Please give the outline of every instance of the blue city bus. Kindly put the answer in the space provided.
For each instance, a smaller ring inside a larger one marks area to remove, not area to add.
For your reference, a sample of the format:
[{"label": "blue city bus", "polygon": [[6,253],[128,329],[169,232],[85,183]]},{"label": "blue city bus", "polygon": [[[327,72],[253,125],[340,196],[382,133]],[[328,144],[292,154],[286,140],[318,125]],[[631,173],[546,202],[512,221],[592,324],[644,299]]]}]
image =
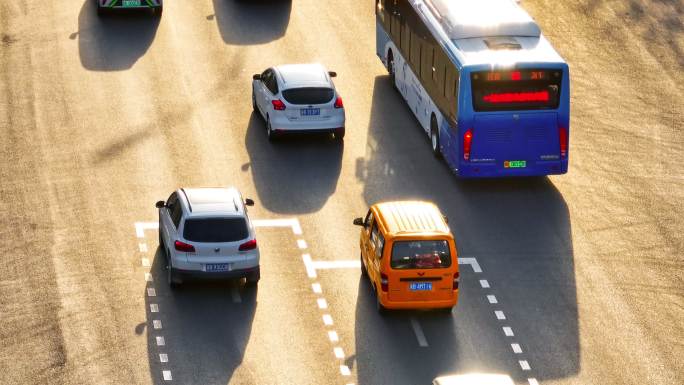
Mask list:
[{"label": "blue city bus", "polygon": [[443,158],[456,175],[463,177],[537,176],[566,173],[568,168],[569,118],[569,67],[543,35],[535,21],[513,0],[374,0],[376,11],[376,52],[388,70],[392,84],[400,93],[430,139],[435,156]]}]

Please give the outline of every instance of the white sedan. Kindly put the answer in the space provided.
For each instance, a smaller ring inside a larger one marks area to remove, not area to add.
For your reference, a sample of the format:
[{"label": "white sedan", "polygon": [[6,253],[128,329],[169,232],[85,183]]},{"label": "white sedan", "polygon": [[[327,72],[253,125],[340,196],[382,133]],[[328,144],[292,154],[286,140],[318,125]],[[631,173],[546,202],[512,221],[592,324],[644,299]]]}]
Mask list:
[{"label": "white sedan", "polygon": [[254,111],[260,113],[266,123],[268,139],[272,140],[284,133],[304,132],[309,133],[317,132],[332,133],[337,139],[342,140],[345,133],[345,114],[342,99],[338,94],[331,78],[336,76],[336,72],[328,72],[321,64],[296,64],[275,66],[267,69],[262,73],[254,75],[252,85],[252,99]]}]

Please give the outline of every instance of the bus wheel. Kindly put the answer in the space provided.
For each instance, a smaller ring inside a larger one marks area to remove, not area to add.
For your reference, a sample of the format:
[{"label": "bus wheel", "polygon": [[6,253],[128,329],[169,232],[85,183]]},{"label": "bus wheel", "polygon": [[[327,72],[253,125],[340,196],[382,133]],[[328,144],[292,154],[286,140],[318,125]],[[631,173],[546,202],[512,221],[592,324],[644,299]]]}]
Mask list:
[{"label": "bus wheel", "polygon": [[396,83],[396,73],[394,65],[393,54],[391,50],[388,53],[388,68],[390,79],[392,86],[395,90],[398,90]]},{"label": "bus wheel", "polygon": [[441,158],[441,152],[439,140],[439,133],[435,117],[434,118],[434,114],[431,120],[431,130],[430,134],[431,144],[433,154],[437,159]]}]

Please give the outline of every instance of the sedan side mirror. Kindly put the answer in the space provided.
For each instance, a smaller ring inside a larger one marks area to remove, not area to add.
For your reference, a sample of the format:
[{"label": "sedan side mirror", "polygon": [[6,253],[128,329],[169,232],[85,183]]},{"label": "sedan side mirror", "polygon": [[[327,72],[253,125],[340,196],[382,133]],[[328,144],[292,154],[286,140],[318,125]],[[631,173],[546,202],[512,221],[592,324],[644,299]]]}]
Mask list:
[{"label": "sedan side mirror", "polygon": [[261,80],[262,78],[261,79],[261,74],[254,74],[253,76],[253,80]]},{"label": "sedan side mirror", "polygon": [[247,198],[246,200],[245,198],[245,205],[248,206],[254,206],[254,201],[251,199]]},{"label": "sedan side mirror", "polygon": [[364,224],[363,218],[358,217],[360,218],[354,218],[353,223],[354,225],[361,226],[365,227],[365,222]]},{"label": "sedan side mirror", "polygon": [[166,206],[164,201],[158,201],[157,203],[156,201],[155,207],[159,209],[164,208]]},{"label": "sedan side mirror", "polygon": [[337,73],[334,71],[329,71],[328,73],[330,77],[337,77]]}]

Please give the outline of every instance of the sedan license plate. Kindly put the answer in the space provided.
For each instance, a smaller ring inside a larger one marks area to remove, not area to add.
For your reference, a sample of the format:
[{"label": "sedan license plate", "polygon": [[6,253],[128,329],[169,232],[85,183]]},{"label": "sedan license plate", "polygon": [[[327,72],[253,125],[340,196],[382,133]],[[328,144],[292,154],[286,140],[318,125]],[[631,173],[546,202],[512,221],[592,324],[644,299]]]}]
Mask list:
[{"label": "sedan license plate", "polygon": [[301,109],[300,111],[300,115],[303,116],[316,116],[320,115],[320,108],[308,108],[304,109]]},{"label": "sedan license plate", "polygon": [[409,289],[412,291],[428,291],[432,290],[432,282],[413,282],[409,284]]},{"label": "sedan license plate", "polygon": [[141,0],[123,0],[122,5],[124,7],[139,7],[141,4]]},{"label": "sedan license plate", "polygon": [[504,161],[504,168],[525,168],[526,166],[526,161],[524,160],[512,160],[510,161]]},{"label": "sedan license plate", "polygon": [[221,272],[230,271],[232,268],[231,264],[227,263],[223,263],[225,264],[206,264],[205,267],[205,271],[208,272]]}]

